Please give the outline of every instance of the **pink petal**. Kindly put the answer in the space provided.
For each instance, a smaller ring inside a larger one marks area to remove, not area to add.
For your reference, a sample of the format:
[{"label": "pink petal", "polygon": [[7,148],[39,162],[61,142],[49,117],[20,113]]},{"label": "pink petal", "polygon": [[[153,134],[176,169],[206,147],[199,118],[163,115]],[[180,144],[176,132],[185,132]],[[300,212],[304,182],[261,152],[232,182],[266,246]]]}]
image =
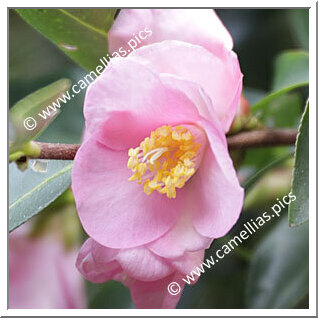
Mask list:
[{"label": "pink petal", "polygon": [[200,115],[205,118],[215,118],[216,116],[211,100],[199,85],[193,82],[184,79],[175,75],[163,73],[159,75],[163,83],[171,88],[178,90],[185,93],[188,98],[190,99],[197,109]]},{"label": "pink petal", "polygon": [[150,131],[155,129],[164,124],[170,124],[175,125],[187,121],[195,121],[198,117],[198,112],[194,104],[187,98],[186,94],[163,83],[158,74],[153,73],[150,69],[136,62],[132,59],[125,59],[119,58],[114,60],[111,64],[88,89],[85,100],[84,107],[84,111],[86,122],[86,127],[85,140],[95,132],[100,131],[99,140],[110,148],[119,150],[134,147],[150,134]]},{"label": "pink petal", "polygon": [[[225,46],[227,50],[231,50],[233,45],[232,38],[216,14],[214,10],[210,9],[122,9],[109,32],[109,49],[111,52],[118,51],[121,47],[128,50],[135,46],[133,41],[137,42],[138,48],[149,44],[166,40],[178,40],[195,44],[200,45],[213,52],[218,51],[219,47]],[[142,41],[139,41],[134,37],[135,35]],[[130,41],[131,47],[126,44]]]},{"label": "pink petal", "polygon": [[211,149],[207,149],[199,169],[189,183],[187,190],[190,197],[192,217],[194,226],[199,233],[204,236],[217,238],[226,234],[236,222],[240,214],[243,203],[244,191],[240,186],[231,160],[223,136],[219,134],[209,122],[203,120],[202,124],[207,134],[210,143]]},{"label": "pink petal", "polygon": [[152,282],[148,282],[136,281],[131,287],[131,295],[134,303],[137,308],[144,309],[171,309],[175,308],[181,296],[181,292],[177,295],[172,295],[167,291],[168,285],[172,282],[177,282],[180,286],[181,289],[183,289],[185,283],[181,280],[182,276],[176,273],[169,276],[159,280]]},{"label": "pink petal", "polygon": [[196,270],[196,267],[201,267],[203,261],[204,255],[204,250],[199,250],[201,251],[192,252],[188,252],[183,255],[183,256],[176,259],[171,260],[170,262],[177,271],[186,275],[188,275],[194,270]]},{"label": "pink petal", "polygon": [[130,170],[126,166],[128,158],[127,151],[112,151],[95,140],[93,136],[84,143],[76,154],[72,175],[72,186],[80,219],[83,226],[88,235],[101,244],[113,248],[128,248],[146,244],[165,234],[175,224],[183,206],[182,195],[172,200],[158,193],[153,193],[149,196],[143,192],[142,186],[128,180],[131,174]]},{"label": "pink petal", "polygon": [[115,261],[115,257],[118,251],[104,247],[103,247],[95,242],[91,239],[88,239],[83,245],[78,255],[76,263],[76,267],[85,278],[95,283],[100,283],[105,282],[113,278],[118,273],[122,272],[122,269],[117,261]]},{"label": "pink petal", "polygon": [[236,54],[234,52],[225,50],[218,56],[208,51],[202,47],[182,42],[174,41],[165,41],[143,47],[132,53],[127,59],[134,59],[147,66],[151,69],[159,73],[166,73],[175,75],[183,79],[196,83],[201,86],[210,98],[213,104],[216,113],[223,124],[224,131],[228,131],[236,112],[238,105],[242,87],[242,76]]},{"label": "pink petal", "polygon": [[212,241],[212,239],[203,236],[198,233],[193,226],[189,215],[190,211],[184,210],[182,214],[178,220],[176,225],[169,231],[164,235],[155,241],[148,244],[148,248],[155,253],[163,257],[170,258],[177,258],[182,256],[185,252],[189,251],[193,252],[199,250],[205,249],[209,247]]},{"label": "pink petal", "polygon": [[145,247],[138,247],[140,248],[128,249],[122,249],[118,254],[117,259],[120,264],[127,275],[138,280],[147,281],[154,281],[170,275],[175,269],[164,259],[154,254]]},{"label": "pink petal", "polygon": [[91,281],[100,283],[111,279],[115,279],[124,282],[128,276],[130,281],[134,280],[153,281],[166,277],[176,270],[168,261],[154,254],[145,247],[141,247],[129,249],[111,249],[101,245],[90,238],[85,242],[80,251],[76,265],[79,270],[85,277]]}]

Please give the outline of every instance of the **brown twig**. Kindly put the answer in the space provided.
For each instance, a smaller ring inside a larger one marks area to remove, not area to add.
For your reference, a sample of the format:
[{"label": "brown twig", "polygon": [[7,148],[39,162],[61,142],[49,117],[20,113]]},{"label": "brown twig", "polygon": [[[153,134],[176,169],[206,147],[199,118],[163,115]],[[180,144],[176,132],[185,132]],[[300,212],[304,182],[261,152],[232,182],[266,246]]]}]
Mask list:
[{"label": "brown twig", "polygon": [[265,147],[276,146],[291,145],[295,144],[297,134],[297,130],[291,129],[283,129],[285,130],[277,129],[278,130],[270,129],[264,130],[259,130],[247,132],[243,132],[236,135],[231,136],[227,138],[228,144],[229,149],[241,149],[250,148]]},{"label": "brown twig", "polygon": [[[291,145],[295,143],[297,134],[297,130],[288,129],[282,130],[276,130],[268,129],[266,130],[260,130],[256,131],[244,132],[231,136],[227,137],[228,145],[229,149],[233,150],[236,149],[244,149],[249,148]],[[69,160],[73,160],[77,151],[81,144],[70,144],[48,143],[37,142],[41,150],[40,155],[36,158],[41,159]]]},{"label": "brown twig", "polygon": [[80,144],[69,144],[53,143],[49,143],[37,142],[37,143],[40,147],[41,151],[39,156],[37,158],[42,159],[46,159],[65,160],[73,160],[80,146]]}]

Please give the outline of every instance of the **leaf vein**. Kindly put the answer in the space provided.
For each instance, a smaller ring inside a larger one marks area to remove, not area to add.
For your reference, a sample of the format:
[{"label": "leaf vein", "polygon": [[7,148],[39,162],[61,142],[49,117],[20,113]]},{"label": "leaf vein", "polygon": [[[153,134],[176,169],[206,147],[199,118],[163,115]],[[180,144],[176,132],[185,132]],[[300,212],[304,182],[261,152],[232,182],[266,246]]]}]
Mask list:
[{"label": "leaf vein", "polygon": [[56,178],[65,173],[72,168],[73,163],[71,163],[71,164],[65,167],[58,172],[52,175],[52,176],[40,183],[30,191],[26,193],[14,202],[9,206],[9,210],[11,209],[25,198],[31,195],[44,185],[55,178]]},{"label": "leaf vein", "polygon": [[75,16],[63,9],[57,9],[61,12],[72,19],[95,32],[96,32],[107,38],[108,33],[101,29],[95,27],[89,24]]}]

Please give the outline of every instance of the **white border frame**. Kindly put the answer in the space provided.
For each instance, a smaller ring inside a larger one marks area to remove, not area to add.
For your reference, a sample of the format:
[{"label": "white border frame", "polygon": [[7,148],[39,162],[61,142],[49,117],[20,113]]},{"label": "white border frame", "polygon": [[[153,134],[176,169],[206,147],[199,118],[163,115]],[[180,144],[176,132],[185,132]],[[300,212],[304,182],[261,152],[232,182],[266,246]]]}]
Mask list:
[{"label": "white border frame", "polygon": [[[198,0],[185,3],[174,0],[156,0],[151,2],[135,0],[134,2],[126,0],[109,0],[105,2],[90,0],[86,6],[74,0],[56,0],[47,5],[38,0],[29,0],[28,2],[17,0],[15,1],[5,1],[1,6],[1,38],[9,40],[7,27],[8,23],[8,8],[23,7],[27,4],[30,7],[100,7],[104,6],[115,7],[156,7],[179,7],[183,4],[189,7],[204,7],[223,8],[271,8],[310,7],[309,13],[310,19],[309,24],[310,28],[309,43],[310,65],[309,69],[310,87],[310,149],[309,162],[310,172],[309,193],[310,219],[309,248],[310,252],[309,261],[310,278],[309,287],[309,309],[192,309],[155,309],[151,310],[133,309],[60,309],[48,310],[32,309],[25,310],[7,309],[7,263],[3,255],[7,255],[7,207],[7,199],[1,200],[2,204],[1,223],[1,251],[3,256],[0,265],[0,316],[73,316],[120,316],[124,315],[137,316],[161,316],[165,315],[182,316],[269,316],[316,316],[316,195],[316,70],[316,1],[275,0],[259,1],[243,0],[239,1],[219,0],[212,1],[208,0]],[[7,111],[4,105],[0,109],[2,122],[0,126],[2,143],[1,157],[1,167],[7,166],[7,156],[4,152],[4,145],[7,141]],[[8,106],[8,80],[4,74],[8,74],[8,51],[1,49],[2,72],[1,83],[2,96],[7,96],[6,102]],[[7,193],[8,189],[6,180],[2,178],[1,185],[2,193]]]}]

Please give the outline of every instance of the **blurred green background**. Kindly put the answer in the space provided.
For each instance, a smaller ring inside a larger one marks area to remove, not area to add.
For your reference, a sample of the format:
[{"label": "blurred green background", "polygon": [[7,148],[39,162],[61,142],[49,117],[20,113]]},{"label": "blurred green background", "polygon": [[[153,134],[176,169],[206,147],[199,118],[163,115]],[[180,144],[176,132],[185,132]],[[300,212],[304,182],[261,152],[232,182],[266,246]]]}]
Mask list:
[{"label": "blurred green background", "polygon": [[[266,273],[267,264],[256,273],[250,271],[253,256],[268,233],[277,233],[277,240],[283,244],[288,238],[283,228],[288,227],[288,221],[282,217],[269,222],[257,233],[202,276],[196,285],[186,288],[177,308],[252,308],[257,304],[266,308],[308,308],[308,295],[305,286],[283,284],[277,287],[272,280],[270,273]],[[270,91],[273,84],[273,66],[276,55],[286,50],[308,50],[308,10],[266,9],[219,9],[217,13],[234,38],[234,50],[238,54],[244,76],[244,93],[251,104]],[[28,94],[61,78],[68,78],[75,82],[85,75],[86,71],[79,67],[48,40],[26,23],[13,9],[9,11],[9,99],[10,107]],[[270,207],[276,200],[290,191],[292,162],[288,161],[265,175],[248,194],[242,216],[237,224],[226,237],[216,241],[206,253],[207,257],[243,228],[243,224],[251,218],[260,215]],[[49,142],[80,143],[84,124],[82,109],[85,94],[84,90],[64,106],[60,115],[40,137],[39,140]],[[268,125],[297,128],[309,89],[299,89],[281,97],[273,111],[267,114],[265,120]],[[87,283],[87,292],[90,308],[133,308],[128,290],[116,281],[103,284],[95,284]],[[238,175],[242,181],[253,172],[290,151],[289,147],[279,148],[248,150],[245,154]],[[262,290],[246,286],[254,274],[260,277],[263,285],[269,287]],[[308,261],[308,237],[296,229],[297,235],[303,236],[303,253],[299,256]],[[265,300],[263,304],[252,298],[260,297]],[[287,301],[284,293],[293,294]],[[276,117],[278,108],[280,118]],[[285,269],[292,272],[294,268]],[[281,264],[276,262],[277,269]],[[287,109],[282,106],[280,105],[288,105]]]}]

